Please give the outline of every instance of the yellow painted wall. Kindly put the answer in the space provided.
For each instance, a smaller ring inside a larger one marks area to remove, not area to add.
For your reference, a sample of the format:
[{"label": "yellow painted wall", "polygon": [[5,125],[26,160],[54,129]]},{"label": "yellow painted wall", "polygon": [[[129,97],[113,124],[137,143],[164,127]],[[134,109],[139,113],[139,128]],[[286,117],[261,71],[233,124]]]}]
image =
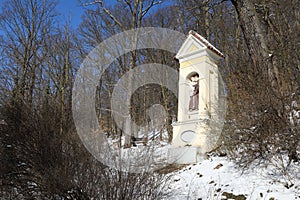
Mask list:
[{"label": "yellow painted wall", "polygon": [[192,52],[200,49],[193,44],[187,49],[187,52]]},{"label": "yellow painted wall", "polygon": [[198,63],[206,61],[210,61],[209,57],[207,56],[200,56],[202,57],[198,57],[187,61],[185,61],[181,63],[180,62],[180,67],[183,68],[188,66],[197,64]]}]

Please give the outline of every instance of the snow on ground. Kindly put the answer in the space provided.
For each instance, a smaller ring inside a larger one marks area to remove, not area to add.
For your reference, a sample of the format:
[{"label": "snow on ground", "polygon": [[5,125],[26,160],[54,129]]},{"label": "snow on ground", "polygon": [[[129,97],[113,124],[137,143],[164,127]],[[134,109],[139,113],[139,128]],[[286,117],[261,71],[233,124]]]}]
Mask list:
[{"label": "snow on ground", "polygon": [[[282,158],[285,156],[280,156],[268,164],[257,163],[244,170],[239,167],[227,157],[211,157],[196,164],[188,165],[180,170],[171,173],[171,178],[169,187],[167,192],[172,195],[165,200],[183,200],[188,199],[192,200],[229,199],[246,199],[255,200],[259,199],[270,200],[300,200],[300,163],[293,163],[287,168],[281,167],[288,165]],[[169,144],[160,142],[156,143],[155,142],[147,145],[148,147],[154,145],[155,152],[152,152],[153,159],[162,164],[166,161],[168,152]],[[143,152],[145,148],[141,142],[135,147],[127,149],[122,149],[123,157],[126,153],[134,155]],[[112,141],[108,142],[114,145],[117,141]],[[124,156],[132,162],[129,157]],[[122,138],[122,143],[124,143],[124,138]],[[231,196],[230,198],[226,198],[225,196]],[[286,169],[286,171],[282,171],[282,169]]]},{"label": "snow on ground", "polygon": [[[236,196],[243,195],[248,199],[270,199],[287,200],[300,199],[300,178],[299,163],[293,167],[294,171],[291,175],[292,175],[289,180],[283,179],[278,175],[271,175],[273,171],[272,167],[262,168],[262,166],[253,166],[244,172],[225,157],[212,157],[197,164],[189,165],[178,171],[172,173],[174,175],[168,188],[173,195],[171,199],[177,200],[190,199],[227,199],[221,194],[226,194],[223,192],[231,193]],[[285,187],[283,181],[286,181],[294,185],[289,189]]]}]

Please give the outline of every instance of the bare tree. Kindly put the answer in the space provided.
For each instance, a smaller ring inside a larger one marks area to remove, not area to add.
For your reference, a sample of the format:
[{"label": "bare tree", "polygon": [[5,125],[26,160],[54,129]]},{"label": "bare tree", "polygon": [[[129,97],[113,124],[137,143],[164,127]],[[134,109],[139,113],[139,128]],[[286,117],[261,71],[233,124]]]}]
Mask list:
[{"label": "bare tree", "polygon": [[[162,2],[153,0],[149,1],[139,0],[129,1],[123,0],[119,5],[123,7],[118,9],[113,10],[106,7],[103,1],[95,1],[84,3],[85,6],[92,5],[96,5],[100,6],[93,12],[101,13],[101,11],[105,13],[108,18],[116,25],[119,31],[124,31],[129,29],[133,29],[137,30],[136,34],[132,36],[131,40],[135,42],[132,43],[132,49],[136,49],[138,29],[142,27],[143,20],[145,16],[153,6],[161,3]],[[134,68],[137,64],[137,51],[131,51],[128,56],[128,66],[126,66],[126,63],[121,63],[125,66],[126,71]],[[125,143],[124,147],[129,148],[131,145],[131,138],[134,133],[127,133],[125,136]],[[126,105],[128,105],[128,107],[132,107],[130,100],[131,99],[127,99]],[[128,84],[128,91],[131,91],[132,84],[130,81]],[[129,131],[133,132],[132,128],[128,127]],[[133,114],[128,113],[129,116]],[[126,12],[122,13],[122,11],[123,10]],[[131,110],[135,108],[130,108]],[[129,16],[128,14],[129,11]]]},{"label": "bare tree", "polygon": [[36,75],[38,68],[45,58],[45,54],[42,49],[45,43],[45,39],[51,30],[51,18],[53,17],[55,4],[54,2],[23,1],[15,0],[14,1],[6,2],[3,8],[0,25],[5,37],[1,44],[4,51],[4,55],[6,56],[8,69],[14,76],[13,80],[14,84],[13,85],[14,89],[13,96],[17,99],[21,100],[26,99],[31,105],[33,100],[34,91],[36,83]]}]

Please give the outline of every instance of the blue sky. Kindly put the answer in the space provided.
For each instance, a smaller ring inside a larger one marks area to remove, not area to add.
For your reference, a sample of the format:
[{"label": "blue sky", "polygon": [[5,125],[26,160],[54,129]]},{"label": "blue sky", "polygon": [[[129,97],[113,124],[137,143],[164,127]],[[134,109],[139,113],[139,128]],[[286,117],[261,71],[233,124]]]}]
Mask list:
[{"label": "blue sky", "polygon": [[[71,20],[71,25],[75,28],[80,24],[81,20],[81,16],[83,13],[85,9],[83,6],[81,6],[78,0],[59,0],[59,3],[57,7],[58,12],[60,13],[63,21],[65,21],[70,18]],[[110,5],[114,5],[116,2],[116,0],[104,0],[105,4],[105,5],[109,6]],[[172,4],[172,0],[163,0],[163,5],[167,5]],[[150,10],[152,11],[160,7],[160,5],[159,6],[155,6]],[[90,0],[91,3],[94,0]]]},{"label": "blue sky", "polygon": [[81,15],[83,14],[84,10],[84,9],[79,3],[77,0],[60,0],[58,6],[57,5],[57,10],[61,15],[61,17],[63,21],[67,21],[69,18],[71,21],[71,25],[75,28],[78,26],[81,21]]},{"label": "blue sky", "polygon": [[[59,13],[61,16],[62,21],[64,22],[68,20],[70,17],[71,23],[74,27],[74,28],[78,26],[81,20],[81,15],[83,14],[84,10],[84,8],[79,4],[78,0],[58,0],[59,3],[58,4],[56,8]],[[8,1],[6,0],[0,0],[0,7],[2,7],[4,2]]]},{"label": "blue sky", "polygon": [[[79,1],[77,0],[58,0],[57,10],[61,16],[61,19],[63,23],[69,19],[70,19],[71,23],[71,25],[75,28],[79,25],[81,21],[81,17],[84,12],[85,8],[82,6],[81,6]],[[112,5],[116,3],[116,0],[104,0],[106,6],[107,5]],[[168,5],[167,4],[173,1],[169,0],[164,0],[164,5]],[[5,0],[0,0],[0,4],[4,5],[2,4],[7,1]],[[158,8],[160,6],[155,6],[154,9]],[[94,0],[90,0],[91,3]]]}]

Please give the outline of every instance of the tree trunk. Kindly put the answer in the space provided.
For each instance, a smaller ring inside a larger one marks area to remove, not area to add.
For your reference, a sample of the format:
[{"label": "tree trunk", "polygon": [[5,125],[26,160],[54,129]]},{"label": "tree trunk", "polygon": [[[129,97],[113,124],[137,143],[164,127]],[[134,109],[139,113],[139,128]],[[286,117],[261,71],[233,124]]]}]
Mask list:
[{"label": "tree trunk", "polygon": [[235,8],[242,31],[244,35],[245,41],[249,51],[249,55],[251,58],[253,65],[256,69],[258,73],[263,73],[267,77],[271,84],[274,89],[278,85],[279,77],[279,73],[277,67],[272,60],[272,54],[268,47],[268,41],[266,37],[266,26],[263,25],[262,20],[256,11],[254,3],[250,0],[231,0]]}]

